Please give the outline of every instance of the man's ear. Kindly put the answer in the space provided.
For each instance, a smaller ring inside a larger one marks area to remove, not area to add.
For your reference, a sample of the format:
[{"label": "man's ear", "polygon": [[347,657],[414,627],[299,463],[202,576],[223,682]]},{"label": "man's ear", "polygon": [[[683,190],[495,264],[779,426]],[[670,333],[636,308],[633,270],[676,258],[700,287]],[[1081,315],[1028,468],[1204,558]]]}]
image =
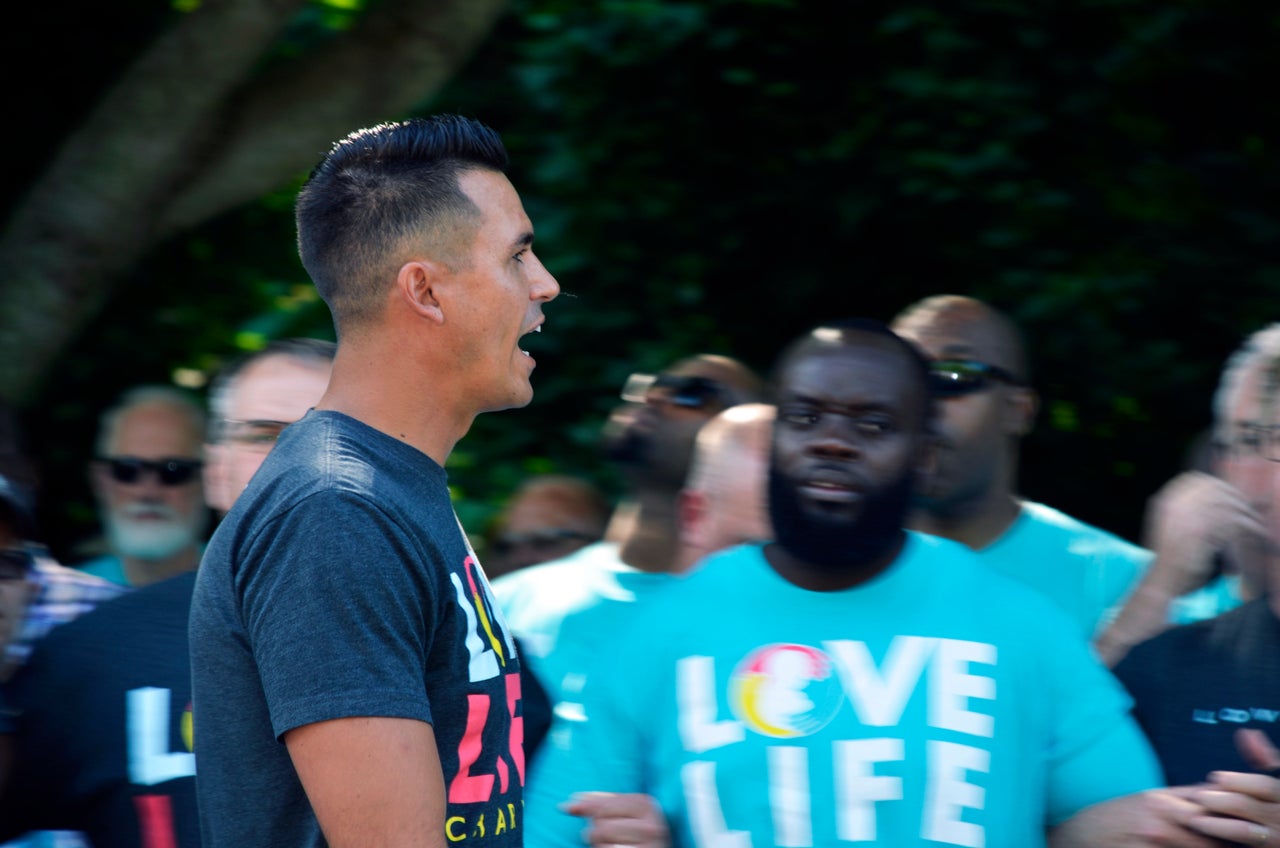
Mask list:
[{"label": "man's ear", "polygon": [[704,492],[694,489],[684,488],[677,494],[678,535],[680,542],[685,545],[701,547],[705,544],[705,521],[708,511],[707,497]]},{"label": "man's ear", "polygon": [[438,324],[443,324],[445,319],[443,306],[439,297],[441,285],[447,280],[448,270],[438,263],[426,260],[413,260],[402,265],[396,276],[396,294],[416,315]]},{"label": "man's ear", "polygon": [[1040,402],[1038,394],[1033,388],[1025,386],[1013,386],[1007,388],[1006,395],[1007,406],[1006,413],[1006,431],[1012,435],[1025,436],[1032,430],[1038,413]]}]

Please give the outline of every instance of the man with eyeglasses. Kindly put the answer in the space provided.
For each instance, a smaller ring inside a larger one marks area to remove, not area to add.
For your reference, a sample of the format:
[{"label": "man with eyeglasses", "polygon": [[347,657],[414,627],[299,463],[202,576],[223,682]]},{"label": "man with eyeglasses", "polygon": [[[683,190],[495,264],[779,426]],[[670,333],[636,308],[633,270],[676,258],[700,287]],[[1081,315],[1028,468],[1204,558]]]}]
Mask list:
[{"label": "man with eyeglasses", "polygon": [[589,480],[565,474],[548,473],[535,475],[524,480],[510,497],[488,533],[488,545],[483,557],[486,573],[491,580],[503,574],[536,564],[566,556],[603,538],[611,507],[604,493]]},{"label": "man with eyeglasses", "polygon": [[1266,592],[1268,571],[1280,553],[1280,429],[1280,391],[1280,324],[1272,324],[1250,335],[1226,361],[1214,397],[1208,469],[1180,472],[1149,500],[1145,519],[1155,559],[1100,646],[1109,661],[1117,663],[1131,646],[1157,635],[1172,625],[1212,619]]},{"label": "man with eyeglasses", "polygon": [[[760,400],[764,390],[761,379],[744,364],[727,356],[704,354],[682,359],[658,374],[633,374],[624,385],[621,404],[609,417],[602,434],[602,450],[623,476],[627,487],[611,516],[604,539],[564,558],[541,563],[494,579],[493,590],[510,628],[525,646],[524,660],[558,711],[572,711],[583,683],[582,671],[619,613],[689,563],[682,562],[678,502],[701,426],[729,407]],[[529,780],[536,780],[538,747],[528,744]],[[526,737],[542,738],[541,728]],[[553,718],[552,737],[559,731]]]},{"label": "man with eyeglasses", "polygon": [[1019,442],[1032,428],[1040,399],[1028,380],[1028,363],[1020,331],[1006,315],[973,297],[939,294],[907,306],[892,322],[893,330],[916,346],[929,361],[929,380],[939,407],[937,470],[932,484],[918,496],[910,524],[913,529],[958,541],[977,552],[988,565],[1049,595],[1076,621],[1084,638],[1093,640],[1111,619],[1151,560],[1151,553],[1115,535],[1017,494]]},{"label": "man with eyeglasses", "polygon": [[322,396],[330,376],[337,346],[332,342],[308,338],[289,338],[272,341],[263,349],[247,355],[223,369],[210,387],[209,398],[211,438],[205,446],[206,464],[204,480],[206,502],[217,514],[224,515],[243,491],[285,428],[303,415]]},{"label": "man with eyeglasses", "polygon": [[[0,839],[33,830],[77,827],[85,832],[94,848],[131,848],[160,845],[195,848],[200,844],[194,784],[195,764],[190,733],[192,713],[187,627],[196,572],[188,571],[131,592],[128,596],[101,606],[42,641],[10,686],[12,705],[19,710],[10,732],[16,732],[14,781],[8,792],[0,792]],[[300,338],[276,340],[225,365],[210,385],[209,403],[213,421],[206,450],[206,489],[210,507],[223,514],[270,451],[279,432],[305,414],[320,399],[328,382],[336,345],[331,342]]]},{"label": "man with eyeglasses", "polygon": [[197,568],[210,515],[204,499],[201,477],[206,416],[199,403],[182,390],[167,386],[141,386],[128,391],[101,417],[96,456],[90,467],[90,477],[107,541],[108,553],[78,565],[81,570],[120,585],[137,588]]}]

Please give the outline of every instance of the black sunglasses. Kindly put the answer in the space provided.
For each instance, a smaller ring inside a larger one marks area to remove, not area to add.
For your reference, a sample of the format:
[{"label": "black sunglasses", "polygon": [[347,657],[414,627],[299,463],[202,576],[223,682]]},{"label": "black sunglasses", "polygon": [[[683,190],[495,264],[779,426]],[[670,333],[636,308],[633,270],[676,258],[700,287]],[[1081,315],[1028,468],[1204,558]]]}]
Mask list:
[{"label": "black sunglasses", "polygon": [[929,384],[934,397],[941,398],[957,397],[983,391],[994,381],[1015,386],[1023,384],[1015,375],[1005,369],[983,362],[971,360],[936,360],[929,363]]},{"label": "black sunglasses", "polygon": [[30,551],[22,549],[10,549],[0,550],[0,581],[13,581],[26,579],[33,568],[34,558]]},{"label": "black sunglasses", "polygon": [[111,477],[116,481],[125,485],[137,483],[144,472],[155,474],[162,485],[172,487],[183,485],[191,482],[203,465],[202,461],[187,459],[166,459],[153,461],[130,457],[105,457],[100,460],[107,464]]},{"label": "black sunglasses", "polygon": [[536,551],[546,551],[558,547],[563,541],[571,541],[596,542],[600,536],[567,528],[542,528],[526,532],[505,534],[497,537],[492,544],[492,548],[495,553],[503,555],[507,554],[517,547],[527,546]]},{"label": "black sunglasses", "polygon": [[633,403],[646,403],[654,390],[661,390],[663,400],[677,406],[693,409],[702,408],[712,401],[723,397],[725,391],[723,385],[716,381],[702,376],[657,375],[638,373],[630,375],[622,390],[621,399]]}]

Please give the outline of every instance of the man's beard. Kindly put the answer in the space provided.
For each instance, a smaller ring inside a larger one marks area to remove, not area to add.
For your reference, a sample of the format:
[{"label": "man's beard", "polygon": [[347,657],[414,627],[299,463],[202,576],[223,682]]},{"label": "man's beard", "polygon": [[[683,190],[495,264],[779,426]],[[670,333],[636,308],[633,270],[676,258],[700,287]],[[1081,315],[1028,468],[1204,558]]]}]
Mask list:
[{"label": "man's beard", "polygon": [[906,517],[911,505],[915,480],[914,470],[909,468],[886,488],[865,495],[860,514],[851,521],[841,518],[827,519],[805,511],[794,485],[771,461],[768,478],[769,512],[778,544],[797,559],[829,571],[856,567],[873,560],[891,549],[902,537]]},{"label": "man's beard", "polygon": [[607,433],[601,442],[604,454],[608,460],[622,466],[643,466],[649,462],[652,451],[652,439],[646,434],[639,433],[629,427],[614,433]]},{"label": "man's beard", "polygon": [[[194,543],[207,523],[207,512],[199,508],[187,517],[167,506],[154,504],[142,505],[135,504],[118,512],[109,512],[105,519],[107,534],[113,551],[118,555],[146,561],[166,559]],[[134,512],[165,515],[163,519],[138,520],[133,516]]]}]

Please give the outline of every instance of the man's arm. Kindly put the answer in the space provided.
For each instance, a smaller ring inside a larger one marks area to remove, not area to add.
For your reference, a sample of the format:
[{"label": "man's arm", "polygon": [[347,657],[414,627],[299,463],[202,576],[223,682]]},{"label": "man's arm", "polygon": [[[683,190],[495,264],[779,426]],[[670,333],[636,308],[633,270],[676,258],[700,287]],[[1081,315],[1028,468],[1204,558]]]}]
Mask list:
[{"label": "man's arm", "polygon": [[424,722],[412,719],[358,717],[329,720],[301,726],[284,734],[284,742],[328,844],[335,848],[444,848],[445,791],[441,766],[432,727]]},{"label": "man's arm", "polygon": [[1201,472],[1186,472],[1172,479],[1150,499],[1145,520],[1144,543],[1156,556],[1113,622],[1095,639],[1095,650],[1107,666],[1114,667],[1132,647],[1168,629],[1170,606],[1175,599],[1207,584],[1213,578],[1215,555],[1223,553],[1236,565],[1249,563],[1261,555],[1268,534],[1265,525],[1243,496],[1223,480]]}]

